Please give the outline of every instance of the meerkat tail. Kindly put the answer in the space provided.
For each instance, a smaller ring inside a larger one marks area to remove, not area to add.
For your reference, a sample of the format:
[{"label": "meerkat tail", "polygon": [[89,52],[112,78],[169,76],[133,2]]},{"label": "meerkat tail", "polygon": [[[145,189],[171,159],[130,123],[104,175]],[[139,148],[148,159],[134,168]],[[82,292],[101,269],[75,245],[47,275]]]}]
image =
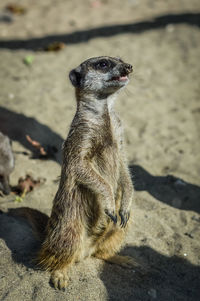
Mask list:
[{"label": "meerkat tail", "polygon": [[84,228],[80,221],[76,220],[76,222],[66,223],[61,226],[62,230],[60,231],[55,231],[55,227],[53,227],[51,232],[51,219],[50,219],[47,227],[48,231],[45,239],[38,254],[37,259],[38,265],[42,267],[46,270],[53,271],[62,269],[69,265],[73,264],[76,261],[78,261],[82,254],[83,234]]}]

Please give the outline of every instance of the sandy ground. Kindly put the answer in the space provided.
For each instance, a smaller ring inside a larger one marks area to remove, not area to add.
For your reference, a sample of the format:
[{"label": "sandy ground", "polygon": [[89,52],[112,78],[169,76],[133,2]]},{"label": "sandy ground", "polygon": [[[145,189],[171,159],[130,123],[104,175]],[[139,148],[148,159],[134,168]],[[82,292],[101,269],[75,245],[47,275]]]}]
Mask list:
[{"label": "sandy ground", "polygon": [[[136,192],[133,204],[133,225],[126,239],[125,246],[121,253],[132,256],[150,266],[150,273],[138,281],[137,272],[108,264],[96,259],[88,259],[72,268],[70,284],[65,292],[57,291],[49,285],[49,273],[37,269],[32,260],[39,245],[32,235],[31,229],[24,221],[9,216],[5,213],[0,214],[0,300],[12,301],[45,300],[103,300],[134,300],[138,301],[155,300],[193,300],[199,300],[200,294],[200,153],[199,135],[200,131],[200,105],[199,101],[200,83],[200,1],[163,1],[143,0],[115,1],[56,1],[49,0],[41,1],[17,1],[27,7],[27,13],[20,16],[13,15],[4,10],[8,1],[2,0],[0,6],[0,130],[12,139],[15,158],[15,171],[11,174],[10,185],[15,186],[22,175],[31,174],[35,179],[39,177],[45,179],[44,183],[27,195],[22,203],[16,203],[14,195],[0,196],[0,207],[2,211],[12,208],[28,206],[49,214],[58,184],[56,180],[60,173],[61,155],[61,145],[67,134],[75,109],[74,91],[68,79],[68,72],[88,57],[102,55],[119,56],[134,66],[134,73],[126,90],[122,91],[116,104],[116,108],[124,123],[127,154]],[[42,160],[36,156],[33,149],[25,138],[26,133],[45,146],[49,145],[57,147],[58,151],[52,159]],[[45,52],[41,49],[54,41],[63,41],[67,46],[59,52]],[[32,65],[26,65],[23,61],[29,55],[35,56]]]}]

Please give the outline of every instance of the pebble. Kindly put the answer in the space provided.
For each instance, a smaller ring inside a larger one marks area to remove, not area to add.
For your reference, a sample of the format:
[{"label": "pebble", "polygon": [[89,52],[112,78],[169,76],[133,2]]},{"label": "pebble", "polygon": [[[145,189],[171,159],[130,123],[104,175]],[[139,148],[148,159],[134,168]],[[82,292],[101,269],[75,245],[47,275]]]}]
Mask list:
[{"label": "pebble", "polygon": [[10,93],[8,95],[9,99],[12,99],[16,96],[14,94]]},{"label": "pebble", "polygon": [[174,31],[174,29],[175,29],[173,24],[168,24],[166,27],[166,31],[170,33]]},{"label": "pebble", "polygon": [[182,202],[182,200],[178,198],[174,198],[172,201],[172,206],[176,208],[181,208]]},{"label": "pebble", "polygon": [[157,291],[155,289],[151,288],[148,292],[148,295],[152,297],[154,299],[158,298],[157,297]]},{"label": "pebble", "polygon": [[179,179],[178,178],[175,182],[175,185],[180,186],[186,186],[186,184],[183,180]]}]

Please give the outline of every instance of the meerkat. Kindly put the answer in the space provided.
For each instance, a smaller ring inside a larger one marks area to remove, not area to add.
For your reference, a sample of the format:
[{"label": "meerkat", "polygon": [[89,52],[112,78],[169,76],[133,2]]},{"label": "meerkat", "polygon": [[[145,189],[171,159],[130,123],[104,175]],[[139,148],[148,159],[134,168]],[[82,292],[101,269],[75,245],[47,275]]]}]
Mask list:
[{"label": "meerkat", "polygon": [[4,194],[10,194],[9,177],[14,168],[14,158],[11,145],[11,141],[7,136],[0,132],[0,190],[2,190]]},{"label": "meerkat", "polygon": [[123,131],[120,119],[114,110],[114,101],[119,91],[123,89],[129,82],[129,75],[132,71],[132,66],[116,57],[93,57],[85,61],[79,66],[70,72],[69,77],[75,89],[77,104],[77,109],[70,128],[68,136],[63,145],[63,159],[59,187],[54,199],[50,218],[43,214],[29,208],[15,209],[12,215],[20,215],[28,218],[34,230],[42,242],[41,247],[38,253],[37,261],[41,267],[51,272],[51,281],[56,289],[65,289],[68,282],[68,276],[70,268],[73,264],[91,256],[124,266],[135,268],[137,264],[131,257],[116,255],[122,246],[128,227],[134,190],[124,153]]},{"label": "meerkat", "polygon": [[67,286],[68,278],[68,271],[71,265],[89,256],[93,256],[111,262],[126,266],[136,263],[128,257],[115,255],[120,249],[123,243],[129,220],[134,189],[124,154],[123,132],[120,119],[113,109],[114,101],[119,91],[125,87],[129,81],[128,77],[132,70],[132,65],[123,62],[120,58],[102,56],[88,59],[69,73],[70,80],[75,89],[77,104],[77,109],[70,128],[68,136],[63,145],[63,161],[59,186],[53,202],[52,211],[45,232],[45,237],[38,255],[39,264],[45,269],[51,271],[51,280],[55,288],[63,289]]}]

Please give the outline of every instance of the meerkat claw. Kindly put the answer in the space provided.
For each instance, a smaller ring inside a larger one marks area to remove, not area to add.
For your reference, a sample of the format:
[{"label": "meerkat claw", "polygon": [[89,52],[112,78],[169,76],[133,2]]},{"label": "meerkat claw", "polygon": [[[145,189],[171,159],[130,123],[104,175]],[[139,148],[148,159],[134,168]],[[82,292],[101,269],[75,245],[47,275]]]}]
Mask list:
[{"label": "meerkat claw", "polygon": [[115,225],[117,222],[117,215],[115,215],[113,211],[112,215],[107,209],[105,211],[106,215],[110,217],[110,218],[113,222]]},{"label": "meerkat claw", "polygon": [[130,213],[128,212],[119,211],[119,213],[121,220],[120,226],[123,228],[124,227],[126,227],[128,221],[130,216]]},{"label": "meerkat claw", "polygon": [[115,224],[117,224],[117,214],[116,216],[115,214],[114,219],[112,219]]}]

